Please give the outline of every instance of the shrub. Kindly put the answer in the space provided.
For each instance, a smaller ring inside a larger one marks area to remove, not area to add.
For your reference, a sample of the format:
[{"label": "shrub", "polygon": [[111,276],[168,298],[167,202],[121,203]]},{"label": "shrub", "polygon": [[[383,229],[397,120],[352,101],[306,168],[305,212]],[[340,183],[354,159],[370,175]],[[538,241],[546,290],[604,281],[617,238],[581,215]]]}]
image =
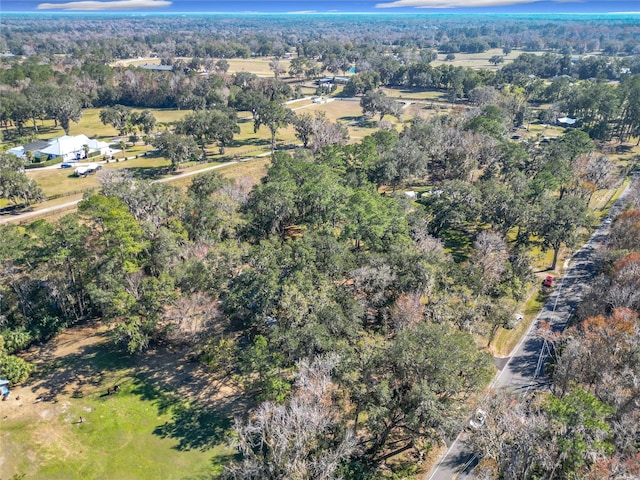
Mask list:
[{"label": "shrub", "polygon": [[0,354],[0,376],[7,379],[13,384],[24,382],[28,378],[34,367],[33,365],[20,358],[4,353]]}]

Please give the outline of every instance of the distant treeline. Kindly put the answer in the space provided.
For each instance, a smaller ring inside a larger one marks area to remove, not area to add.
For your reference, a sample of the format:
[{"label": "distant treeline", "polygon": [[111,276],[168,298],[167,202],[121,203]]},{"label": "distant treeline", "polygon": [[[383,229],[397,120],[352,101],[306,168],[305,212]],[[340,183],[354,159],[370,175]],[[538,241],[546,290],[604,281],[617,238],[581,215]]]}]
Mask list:
[{"label": "distant treeline", "polygon": [[267,22],[263,16],[222,16],[210,15],[181,17],[153,16],[128,16],[86,17],[59,15],[4,15],[0,42],[0,51],[8,51],[17,55],[40,55],[65,54],[75,58],[85,58],[88,54],[104,62],[147,55],[152,51],[159,55],[188,57],[197,56],[225,57],[280,56],[289,51],[312,57],[322,57],[330,54],[350,56],[352,61],[375,52],[392,52],[411,55],[412,50],[431,48],[444,53],[479,53],[491,48],[515,48],[533,51],[545,50],[565,54],[580,54],[602,52],[608,55],[632,55],[640,53],[640,24],[632,19],[612,16],[607,18],[583,17],[579,19],[544,17],[511,19],[492,16],[315,16],[269,16]]}]

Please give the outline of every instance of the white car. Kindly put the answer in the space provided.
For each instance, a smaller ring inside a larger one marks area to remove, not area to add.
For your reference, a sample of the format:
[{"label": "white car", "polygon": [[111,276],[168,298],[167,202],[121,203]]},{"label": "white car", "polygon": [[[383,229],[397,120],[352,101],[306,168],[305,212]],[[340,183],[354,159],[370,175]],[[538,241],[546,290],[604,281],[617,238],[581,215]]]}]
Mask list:
[{"label": "white car", "polygon": [[487,413],[487,412],[481,409],[477,409],[473,417],[469,422],[469,426],[472,428],[476,430],[481,428],[484,424],[486,419]]}]

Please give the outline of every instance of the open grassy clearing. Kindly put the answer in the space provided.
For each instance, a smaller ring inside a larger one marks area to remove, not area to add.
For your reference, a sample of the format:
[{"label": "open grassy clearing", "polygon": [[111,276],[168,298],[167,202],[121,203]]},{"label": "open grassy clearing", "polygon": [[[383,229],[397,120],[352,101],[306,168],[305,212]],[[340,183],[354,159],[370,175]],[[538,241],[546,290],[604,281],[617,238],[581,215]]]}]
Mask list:
[{"label": "open grassy clearing", "polygon": [[297,113],[312,113],[318,111],[324,111],[328,119],[333,122],[340,121],[340,123],[348,123],[359,120],[362,115],[362,110],[359,101],[347,101],[336,100],[322,104],[313,104]]},{"label": "open grassy clearing", "polygon": [[[496,70],[500,68],[504,65],[510,63],[522,53],[527,53],[541,55],[545,52],[536,51],[526,52],[522,50],[518,50],[514,49],[509,55],[505,56],[503,54],[502,48],[494,48],[481,53],[475,53],[471,54],[463,53],[455,53],[455,59],[450,61],[445,60],[446,54],[439,54],[437,59],[430,63],[435,66],[446,64],[471,68],[476,69],[481,69]],[[503,56],[505,61],[501,64],[493,65],[488,60],[495,55]]]},{"label": "open grassy clearing", "polygon": [[[269,63],[272,61],[272,57],[267,57],[263,58],[237,59],[228,59],[229,67],[228,73],[247,72],[253,73],[260,76],[272,76],[273,73],[269,67]],[[290,64],[290,61],[285,59],[280,59],[279,64],[288,72]],[[284,73],[284,77],[288,76],[288,73]]]},{"label": "open grassy clearing", "polygon": [[161,65],[161,59],[157,57],[137,57],[139,58],[124,59],[118,60],[110,63],[109,66],[114,67],[118,67],[137,66],[146,64],[153,65]]},{"label": "open grassy clearing", "polygon": [[[260,76],[270,76],[274,74],[269,67],[269,64],[274,57],[263,57],[259,58],[238,58],[226,59],[229,64],[228,74],[240,72],[246,72],[253,73]],[[111,63],[110,66],[115,67],[138,66],[146,64],[153,65],[161,65],[161,59],[156,57],[147,57],[143,58],[139,58],[120,60]],[[286,59],[280,59],[280,65],[288,72],[290,64],[290,60]],[[176,57],[186,62],[191,61],[192,57]],[[288,73],[285,73],[283,77],[288,78]]]},{"label": "open grassy clearing", "polygon": [[[83,110],[83,114],[79,123],[70,122],[70,135],[77,135],[82,134],[86,135],[90,138],[95,138],[104,141],[109,141],[114,137],[118,136],[118,131],[110,125],[105,125],[100,121],[99,114],[102,109],[98,108],[89,108]],[[18,139],[22,139],[18,142],[14,141],[0,143],[0,149],[7,149],[22,144],[24,140],[34,136],[35,138],[44,140],[52,138],[56,138],[65,135],[64,130],[60,127],[54,127],[54,120],[46,120],[42,122],[38,120],[38,133],[36,133],[31,122],[25,125],[23,135],[18,137],[14,127],[8,129],[5,138]],[[162,125],[175,122],[185,117],[192,110],[162,109],[152,109],[148,109],[156,118],[158,123],[156,129],[161,132]],[[138,112],[146,109],[135,108],[131,110]]]},{"label": "open grassy clearing", "polygon": [[[56,168],[54,169],[40,169],[27,171],[28,176],[34,179],[41,187],[47,197],[62,195],[98,187],[99,183],[97,175],[88,175],[84,177],[77,177],[73,175],[73,169],[66,169]],[[117,162],[112,162],[103,165],[103,170],[112,169],[127,169],[133,173],[134,177],[141,178],[154,179],[161,176],[166,173],[170,162],[162,157],[142,157],[130,160]]]},{"label": "open grassy clearing", "polygon": [[[26,353],[38,364],[38,372],[29,385],[13,389],[10,399],[2,404],[3,412],[0,458],[3,475],[25,474],[28,479],[183,479],[212,478],[233,453],[225,444],[225,435],[233,414],[232,403],[238,403],[233,391],[219,383],[196,364],[187,362],[179,352],[156,351],[145,356],[144,361],[118,353],[107,340],[106,327],[98,326],[72,327],[44,346]],[[106,388],[118,384],[121,392],[110,396],[106,395]]]},{"label": "open grassy clearing", "polygon": [[419,89],[417,88],[409,88],[405,89],[401,88],[392,88],[384,87],[380,89],[389,97],[401,99],[426,100],[430,100],[446,102],[446,94],[439,91]]}]

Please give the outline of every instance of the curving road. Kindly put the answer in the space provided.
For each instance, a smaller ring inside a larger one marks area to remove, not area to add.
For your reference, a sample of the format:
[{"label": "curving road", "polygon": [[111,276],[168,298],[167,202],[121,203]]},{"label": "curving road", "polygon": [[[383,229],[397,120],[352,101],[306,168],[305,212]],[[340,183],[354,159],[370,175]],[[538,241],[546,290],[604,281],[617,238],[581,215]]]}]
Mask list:
[{"label": "curving road", "polygon": [[[61,204],[33,211],[14,214],[10,214],[3,218],[0,218],[0,225],[12,222],[20,223],[36,217],[41,217],[57,211],[61,211],[73,208],[82,200],[78,199]],[[214,170],[246,161],[272,155],[268,152],[262,154],[237,160],[231,161],[205,168],[167,177],[152,181],[152,183],[164,183]],[[55,168],[60,168],[56,166]]]},{"label": "curving road", "polygon": [[[609,213],[584,246],[571,257],[569,266],[533,322],[500,370],[490,385],[490,390],[502,388],[525,394],[530,390],[544,387],[548,383],[544,371],[544,366],[550,353],[548,345],[538,333],[541,322],[548,321],[553,331],[562,331],[566,325],[585,292],[590,280],[594,277],[595,271],[593,264],[594,255],[606,242],[611,221],[623,208],[625,198],[629,192],[640,187],[637,174],[612,207]],[[466,434],[463,430],[449,446],[448,450],[424,479],[429,480],[459,480],[473,478],[473,469],[477,463],[478,457],[465,443]]]}]

